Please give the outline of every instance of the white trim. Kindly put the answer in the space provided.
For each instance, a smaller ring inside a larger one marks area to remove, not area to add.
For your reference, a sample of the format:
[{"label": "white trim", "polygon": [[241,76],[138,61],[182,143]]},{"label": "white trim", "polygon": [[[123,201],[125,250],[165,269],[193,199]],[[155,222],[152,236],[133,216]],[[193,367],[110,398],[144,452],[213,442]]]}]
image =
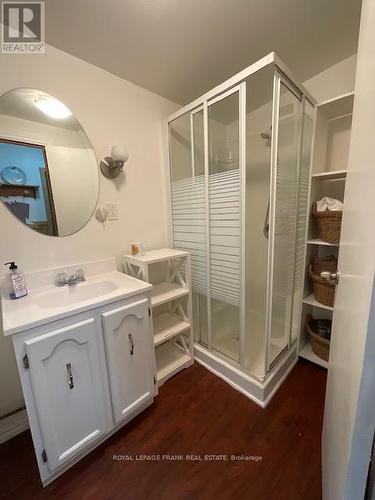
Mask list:
[{"label": "white trim", "polygon": [[270,176],[269,209],[268,257],[267,268],[267,286],[266,325],[265,325],[267,344],[266,349],[266,363],[265,370],[267,374],[270,369],[271,360],[270,359],[271,334],[272,330],[273,276],[274,252],[275,230],[275,219],[276,213],[275,209],[276,199],[277,158],[278,156],[278,131],[279,109],[281,78],[279,74],[275,71],[274,75],[273,98],[272,123],[271,156]]},{"label": "white trim", "polygon": [[212,98],[207,101],[208,106],[214,105],[215,104],[225,99],[238,92],[239,93],[242,84],[240,84],[233,87],[232,87],[226,91]]},{"label": "white trim", "polygon": [[170,126],[168,122],[164,124],[163,131],[166,135],[164,138],[163,145],[164,155],[166,155],[166,160],[164,169],[165,181],[165,194],[167,199],[165,208],[168,222],[167,223],[167,245],[174,249],[173,224],[173,209],[171,193],[171,176],[172,172],[171,151]]},{"label": "white trim", "polygon": [[249,374],[220,358],[195,341],[194,346],[194,359],[200,364],[261,407],[265,408],[289,374],[297,362],[298,358],[295,348],[291,348],[272,369],[265,381],[261,382]]},{"label": "white trim", "polygon": [[276,72],[279,74],[281,83],[289,90],[291,94],[295,97],[302,103],[302,100],[305,95],[305,94],[301,92],[299,88],[294,84],[294,82],[289,79],[286,75],[279,71]]},{"label": "white trim", "polygon": [[298,356],[296,356],[296,357],[275,385],[274,387],[263,403],[265,409],[270,402],[280,387],[284,382],[290,373],[297,363],[298,361]]},{"label": "white trim", "polygon": [[239,354],[239,363],[244,369],[246,360],[245,358],[246,320],[246,304],[245,300],[246,282],[246,198],[246,117],[246,81],[240,85],[239,96],[239,144],[240,192],[240,278],[240,331]]},{"label": "white trim", "polygon": [[263,408],[265,408],[265,404],[260,400],[237,384],[207,363],[195,356],[195,360],[209,371],[219,378],[220,378],[229,385],[257,404]]},{"label": "white trim", "polygon": [[[313,106],[313,125],[312,123],[313,131],[311,141],[310,163],[309,166],[309,177],[307,200],[307,207],[305,225],[305,243],[307,240],[309,233],[310,208],[311,206],[311,176],[313,167],[314,157],[314,149],[316,130],[317,110],[316,106]],[[297,341],[297,352],[299,352],[301,348],[302,328],[304,328],[302,315],[303,309],[303,300],[305,293],[305,283],[306,275],[304,274],[303,286],[302,291],[302,298],[300,306],[300,324],[299,333]],[[306,243],[304,252],[303,263],[303,269],[306,270],[307,251],[308,247]],[[305,120],[306,108],[306,104],[305,102],[304,111],[304,118]]]},{"label": "white trim", "polygon": [[332,118],[328,118],[327,121],[330,122],[353,116],[353,112],[351,112],[338,116],[336,116]]},{"label": "white trim", "polygon": [[324,106],[349,97],[355,95],[354,90],[349,92],[348,92],[331,98],[316,104],[316,107],[319,108]]},{"label": "white trim", "polygon": [[[291,295],[291,308],[289,322],[289,333],[287,341],[288,350],[292,344],[293,322],[296,294],[295,287],[296,283],[296,263],[297,247],[298,215],[300,203],[300,182],[301,166],[303,150],[304,119],[304,114],[306,98],[305,98],[304,94],[299,102],[298,115],[299,132],[298,137],[297,162],[297,182],[296,186],[295,223],[293,266],[292,292]],[[289,90],[289,86],[281,79],[282,82]],[[302,288],[301,301],[301,306],[302,304],[303,290]],[[304,239],[304,247],[306,244],[306,236]],[[302,281],[301,285],[303,288],[304,284]]]},{"label": "white trim", "polygon": [[198,113],[202,111],[203,113],[203,106],[204,105],[200,106],[197,108],[191,111],[191,113],[193,116]]},{"label": "white trim", "polygon": [[0,420],[0,444],[5,442],[29,428],[29,424],[26,410],[22,410],[20,411]]},{"label": "white trim", "polygon": [[312,179],[317,179],[328,180],[335,179],[344,178],[347,176],[348,170],[337,170],[335,171],[329,171],[314,173],[311,176]]},{"label": "white trim", "polygon": [[206,282],[207,290],[206,288],[207,306],[207,345],[210,351],[212,348],[212,329],[211,306],[211,272],[210,249],[210,227],[209,204],[209,152],[208,129],[208,105],[206,100],[203,105],[203,117],[204,139],[204,166],[205,188],[205,211],[206,235],[205,233],[206,241],[206,261],[207,265],[206,274],[207,277]]},{"label": "white trim", "polygon": [[303,94],[304,94],[313,106],[316,105],[316,100],[308,91],[303,84],[299,83],[297,84],[298,80],[293,73],[284,63],[280,58],[277,53],[273,52],[273,57],[274,63],[282,74],[289,80],[291,84],[295,87]]},{"label": "white trim", "polygon": [[193,358],[194,352],[193,353],[194,332],[193,309],[192,289],[191,266],[191,254],[189,253],[186,258],[186,262],[185,273],[186,284],[189,290],[187,302],[187,318],[190,325],[189,346],[189,352],[191,357]]},{"label": "white trim", "polygon": [[195,176],[195,147],[194,134],[194,130],[193,113],[190,113],[190,142],[191,140],[190,147],[191,161],[192,177],[194,180]]}]

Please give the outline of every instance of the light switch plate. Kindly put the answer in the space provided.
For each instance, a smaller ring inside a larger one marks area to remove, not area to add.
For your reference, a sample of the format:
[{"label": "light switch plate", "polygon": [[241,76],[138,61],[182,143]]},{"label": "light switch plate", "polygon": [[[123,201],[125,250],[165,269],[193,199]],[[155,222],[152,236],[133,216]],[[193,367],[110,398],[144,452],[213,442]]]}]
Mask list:
[{"label": "light switch plate", "polygon": [[118,220],[119,217],[118,212],[118,205],[115,203],[111,202],[107,202],[106,205],[108,216],[108,220]]}]

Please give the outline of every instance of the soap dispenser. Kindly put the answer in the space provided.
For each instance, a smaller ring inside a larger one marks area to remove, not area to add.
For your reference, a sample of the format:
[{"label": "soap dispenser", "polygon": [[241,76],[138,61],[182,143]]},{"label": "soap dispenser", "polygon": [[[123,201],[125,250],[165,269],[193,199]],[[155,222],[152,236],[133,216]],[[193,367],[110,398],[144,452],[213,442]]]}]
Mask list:
[{"label": "soap dispenser", "polygon": [[27,290],[26,288],[24,275],[22,271],[18,270],[18,266],[13,262],[8,262],[4,264],[9,266],[9,274],[8,272],[9,280],[9,297],[12,299],[17,299],[27,295]]}]

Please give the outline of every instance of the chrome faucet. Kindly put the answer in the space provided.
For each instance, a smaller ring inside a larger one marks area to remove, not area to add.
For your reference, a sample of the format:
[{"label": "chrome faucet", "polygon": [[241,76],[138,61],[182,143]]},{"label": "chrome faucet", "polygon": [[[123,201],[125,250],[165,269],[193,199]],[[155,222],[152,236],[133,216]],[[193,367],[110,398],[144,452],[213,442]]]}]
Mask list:
[{"label": "chrome faucet", "polygon": [[68,277],[66,272],[61,273],[57,274],[55,281],[55,285],[59,287],[64,287],[62,286],[68,285],[69,287],[85,281],[84,270],[80,269],[73,274]]}]

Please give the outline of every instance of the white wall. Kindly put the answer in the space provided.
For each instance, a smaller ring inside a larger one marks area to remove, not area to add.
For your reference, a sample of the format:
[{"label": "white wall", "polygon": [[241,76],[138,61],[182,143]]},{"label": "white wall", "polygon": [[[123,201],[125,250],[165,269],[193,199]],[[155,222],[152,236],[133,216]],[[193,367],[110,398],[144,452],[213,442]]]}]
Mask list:
[{"label": "white wall", "polygon": [[47,124],[3,114],[0,114],[0,137],[39,144],[48,144],[58,146],[64,146],[82,148],[91,148],[91,145],[84,133],[80,131],[71,130]]},{"label": "white wall", "polygon": [[328,375],[323,434],[323,497],[327,500],[351,500],[363,498],[375,424],[375,402],[374,395],[375,373],[375,303],[371,303],[375,265],[375,237],[372,225],[375,215],[375,200],[374,196],[375,176],[374,149],[375,79],[375,0],[363,0],[352,130],[349,158],[349,172],[347,176],[339,261],[340,279],[336,297],[330,358],[330,369]]},{"label": "white wall", "polygon": [[357,55],[352,55],[324,71],[316,75],[303,83],[306,88],[316,100],[319,104],[334,97],[353,91],[355,83],[356,63]]},{"label": "white wall", "polygon": [[[105,228],[93,219],[77,234],[63,238],[48,237],[33,231],[14,219],[5,207],[0,203],[0,226],[2,230],[0,242],[0,263],[15,259],[22,270],[29,271],[115,256],[120,267],[121,256],[128,251],[131,241],[142,241],[150,248],[164,245],[167,239],[165,195],[162,162],[162,121],[179,107],[175,104],[85,62],[51,47],[47,47],[46,55],[0,55],[2,74],[0,85],[0,95],[16,87],[28,87],[40,89],[61,100],[72,110],[90,138],[98,159],[108,155],[113,144],[123,144],[128,148],[130,156],[124,174],[114,182],[101,176],[100,197],[99,204],[108,201],[117,202],[119,209],[119,221],[108,223]],[[23,404],[19,381],[10,339],[0,336],[0,415],[15,409]]]},{"label": "white wall", "polygon": [[55,210],[57,222],[58,232],[60,236],[70,235],[74,233],[89,220],[95,207],[99,184],[99,180],[94,169],[96,162],[95,155],[92,149],[77,148],[46,145],[46,153],[51,182]]}]

